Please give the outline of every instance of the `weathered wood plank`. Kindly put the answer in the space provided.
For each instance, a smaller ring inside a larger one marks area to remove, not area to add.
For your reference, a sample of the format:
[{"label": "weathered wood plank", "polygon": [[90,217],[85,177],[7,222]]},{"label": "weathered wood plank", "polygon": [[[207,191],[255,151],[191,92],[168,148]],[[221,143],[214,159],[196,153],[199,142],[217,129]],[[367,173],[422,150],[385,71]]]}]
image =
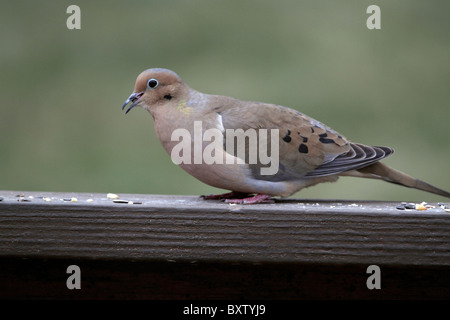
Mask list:
[{"label": "weathered wood plank", "polygon": [[[365,265],[325,265],[290,263],[257,263],[196,262],[198,263],[141,260],[137,261],[78,259],[40,259],[0,258],[0,299],[130,299],[179,300],[216,299],[239,300],[246,299],[258,304],[268,304],[262,300],[297,299],[448,299],[450,295],[450,284],[449,269],[444,267],[421,267],[381,266],[381,289],[369,290],[366,285],[367,276]],[[75,263],[81,270],[81,290],[70,290],[65,286],[68,275],[65,268]],[[183,309],[172,310],[174,306],[169,305],[165,313],[174,310],[174,318],[180,318]],[[298,311],[298,303],[293,303],[291,314]],[[156,311],[153,307],[145,304],[147,310]],[[267,307],[271,314],[276,314],[272,307]],[[192,301],[196,305],[202,305],[197,301]],[[192,302],[185,302],[184,306],[188,305]]]},{"label": "weathered wood plank", "polygon": [[[139,204],[115,203],[104,194],[89,194],[0,191],[0,255],[4,257],[97,259],[126,259],[130,260],[194,262],[198,261],[221,262],[278,263],[282,262],[316,264],[377,264],[397,266],[450,266],[450,214],[438,207],[424,211],[401,211],[395,208],[400,203],[309,200],[292,199],[279,201],[274,204],[242,205],[231,205],[216,201],[205,201],[193,196],[137,195],[124,194],[119,197]],[[63,201],[73,197],[77,198],[77,202]],[[16,197],[22,193],[25,197]]]}]

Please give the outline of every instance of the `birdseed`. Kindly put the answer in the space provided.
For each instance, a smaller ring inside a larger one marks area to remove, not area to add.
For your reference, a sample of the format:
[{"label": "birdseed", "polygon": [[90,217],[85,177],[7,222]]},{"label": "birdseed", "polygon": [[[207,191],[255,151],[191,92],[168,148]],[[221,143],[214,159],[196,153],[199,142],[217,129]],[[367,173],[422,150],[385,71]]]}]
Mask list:
[{"label": "birdseed", "polygon": [[405,209],[415,209],[416,207],[417,206],[413,203],[409,203],[405,205],[404,204]]},{"label": "birdseed", "polygon": [[130,202],[127,200],[122,200],[116,199],[112,201],[115,203],[124,203],[128,204]]},{"label": "birdseed", "polygon": [[131,204],[142,204],[142,202],[138,202],[127,200],[120,199],[116,199],[112,201],[115,203]]},{"label": "birdseed", "polygon": [[424,205],[420,204],[416,204],[415,207],[416,210],[427,210],[427,209]]}]

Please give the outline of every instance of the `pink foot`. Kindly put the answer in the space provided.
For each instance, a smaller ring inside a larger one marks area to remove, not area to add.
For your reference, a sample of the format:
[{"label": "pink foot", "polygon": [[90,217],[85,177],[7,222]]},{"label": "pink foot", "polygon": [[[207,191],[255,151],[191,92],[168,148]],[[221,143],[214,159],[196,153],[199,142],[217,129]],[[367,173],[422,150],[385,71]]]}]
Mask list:
[{"label": "pink foot", "polygon": [[226,199],[225,201],[226,203],[241,204],[249,204],[268,203],[272,203],[276,202],[272,199],[271,200],[271,195],[261,194],[257,194],[256,196],[238,199]]},{"label": "pink foot", "polygon": [[251,194],[249,194],[238,192],[233,191],[231,192],[222,194],[214,195],[205,195],[199,196],[205,200],[216,200],[231,199],[235,198],[236,199],[242,199],[247,197]]}]

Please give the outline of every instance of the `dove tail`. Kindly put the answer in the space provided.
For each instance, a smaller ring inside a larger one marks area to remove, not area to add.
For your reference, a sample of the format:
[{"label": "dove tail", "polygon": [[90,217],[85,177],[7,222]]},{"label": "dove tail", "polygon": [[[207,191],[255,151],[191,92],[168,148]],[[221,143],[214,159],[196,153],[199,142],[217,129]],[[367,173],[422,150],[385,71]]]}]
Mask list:
[{"label": "dove tail", "polygon": [[381,179],[385,181],[397,184],[404,186],[421,190],[439,195],[450,198],[450,192],[443,190],[418,179],[416,179],[402,172],[392,168],[380,162],[378,162],[363,168],[357,170],[365,176],[373,178]]}]

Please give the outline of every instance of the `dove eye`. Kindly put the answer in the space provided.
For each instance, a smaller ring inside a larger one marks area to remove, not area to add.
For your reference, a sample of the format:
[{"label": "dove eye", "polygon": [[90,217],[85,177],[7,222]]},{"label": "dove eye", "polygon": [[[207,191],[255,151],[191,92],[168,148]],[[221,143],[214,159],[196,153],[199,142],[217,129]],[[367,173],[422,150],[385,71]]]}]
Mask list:
[{"label": "dove eye", "polygon": [[147,88],[153,89],[157,87],[159,84],[159,83],[155,78],[154,80],[153,78],[149,80],[147,84]]}]

